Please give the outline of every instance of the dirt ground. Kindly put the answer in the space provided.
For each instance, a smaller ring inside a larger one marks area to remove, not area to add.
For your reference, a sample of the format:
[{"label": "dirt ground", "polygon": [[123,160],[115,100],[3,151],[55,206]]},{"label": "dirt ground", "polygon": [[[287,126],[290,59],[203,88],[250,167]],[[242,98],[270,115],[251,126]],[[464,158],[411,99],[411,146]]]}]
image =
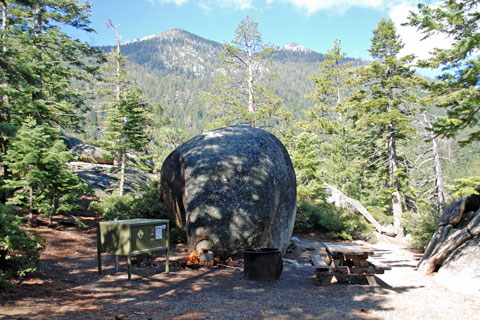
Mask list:
[{"label": "dirt ground", "polygon": [[[375,244],[361,243],[372,248],[375,252],[376,259],[391,265],[392,269],[377,277],[378,287],[369,286],[364,278],[343,280],[326,286],[320,285],[308,260],[308,256],[321,248],[322,237],[314,235],[297,235],[301,242],[294,251],[284,258],[298,262],[286,262],[280,281],[269,282],[245,280],[241,268],[204,267],[192,269],[182,267],[180,263],[187,254],[185,246],[180,244],[171,248],[172,262],[169,275],[164,273],[164,258],[161,253],[152,261],[133,268],[132,281],[127,280],[126,259],[121,259],[119,272],[115,273],[112,256],[103,254],[103,274],[98,276],[96,254],[96,231],[94,226],[84,231],[72,226],[67,227],[57,223],[53,229],[43,225],[34,229],[46,239],[48,246],[41,256],[41,269],[18,285],[13,293],[0,293],[0,319],[337,319],[480,319],[480,298],[451,291],[435,282],[433,276],[424,276],[414,270],[420,255],[405,248],[404,244],[385,237]],[[88,225],[93,226],[98,222],[93,218],[84,218]]]}]

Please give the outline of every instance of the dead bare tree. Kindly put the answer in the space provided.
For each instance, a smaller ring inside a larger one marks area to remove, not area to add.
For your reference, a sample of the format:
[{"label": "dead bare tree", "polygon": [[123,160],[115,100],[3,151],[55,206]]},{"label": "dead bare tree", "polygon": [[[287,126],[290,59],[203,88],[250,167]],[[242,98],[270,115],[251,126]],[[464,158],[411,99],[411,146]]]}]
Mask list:
[{"label": "dead bare tree", "polygon": [[[445,187],[445,177],[442,168],[442,160],[449,160],[446,158],[441,157],[438,138],[432,130],[432,123],[427,114],[423,114],[421,119],[418,119],[421,128],[425,128],[424,132],[421,135],[425,141],[432,145],[431,147],[417,157],[414,164],[414,170],[419,170],[419,176],[423,177],[417,181],[416,187],[421,189],[426,187],[426,190],[421,194],[428,197],[428,201],[434,199],[439,214],[448,200],[448,194]],[[428,186],[433,184],[429,189]]]}]

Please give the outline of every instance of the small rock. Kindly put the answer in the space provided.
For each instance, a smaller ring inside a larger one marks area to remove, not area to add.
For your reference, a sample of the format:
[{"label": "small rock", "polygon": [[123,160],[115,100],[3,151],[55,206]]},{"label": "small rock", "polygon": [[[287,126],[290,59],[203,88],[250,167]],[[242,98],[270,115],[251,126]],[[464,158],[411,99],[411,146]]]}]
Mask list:
[{"label": "small rock", "polygon": [[206,250],[206,252],[202,250],[199,255],[200,261],[201,262],[210,262],[214,260],[213,252]]},{"label": "small rock", "polygon": [[293,236],[291,239],[292,242],[297,244],[301,244],[302,243],[299,239],[298,237]]},{"label": "small rock", "polygon": [[300,268],[302,267],[298,262],[297,260],[293,260],[284,258],[282,258],[282,261],[285,263],[291,264],[295,266],[296,268]]},{"label": "small rock", "polygon": [[381,233],[387,235],[385,236],[394,237],[396,236],[396,233],[393,224],[390,224],[386,226],[382,226],[381,231]]}]

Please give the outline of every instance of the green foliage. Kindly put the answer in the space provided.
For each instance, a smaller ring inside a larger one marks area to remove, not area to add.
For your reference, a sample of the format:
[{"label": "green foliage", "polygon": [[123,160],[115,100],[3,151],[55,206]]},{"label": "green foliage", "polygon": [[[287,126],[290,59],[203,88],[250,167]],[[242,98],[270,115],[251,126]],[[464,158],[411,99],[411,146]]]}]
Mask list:
[{"label": "green foliage", "polygon": [[306,131],[297,130],[293,130],[285,135],[284,141],[290,155],[296,173],[297,189],[297,211],[295,225],[295,232],[308,232],[316,230],[321,230],[325,232],[330,236],[345,239],[352,239],[371,231],[369,226],[363,221],[363,217],[360,217],[346,211],[337,209],[324,201],[324,197],[323,176],[328,175],[327,169],[324,165],[324,161],[320,155],[320,146],[322,141],[317,134]]},{"label": "green foliage", "polygon": [[118,219],[122,220],[125,219],[131,219],[134,217],[135,213],[130,203],[135,199],[128,194],[122,196],[116,195],[106,195],[99,200],[90,203],[89,209],[97,212],[101,215],[107,220],[111,220]]},{"label": "green foliage", "polygon": [[393,213],[395,230],[398,235],[403,235],[402,220],[405,195],[408,191],[408,177],[406,165],[406,155],[401,153],[404,146],[416,132],[412,124],[412,117],[415,113],[415,104],[418,100],[417,89],[421,81],[410,66],[414,56],[399,57],[399,52],[403,48],[403,44],[396,32],[394,25],[391,20],[382,19],[374,30],[369,51],[375,60],[368,66],[358,68],[354,73],[356,89],[349,102],[350,117],[354,122],[355,142],[357,153],[356,157],[361,165],[364,183],[368,184],[367,190],[371,190],[369,198],[378,200],[371,204],[384,211]]},{"label": "green foliage", "polygon": [[346,102],[352,88],[348,80],[349,72],[354,63],[345,61],[346,54],[341,51],[340,41],[336,40],[333,47],[324,56],[324,61],[318,63],[318,74],[312,75],[311,78],[315,85],[315,91],[307,96],[316,103],[312,108],[305,112],[308,117],[302,124],[303,129],[317,135],[317,140],[322,142],[317,144],[320,160],[319,164],[322,180],[335,185],[343,189],[347,188],[349,183],[352,179],[353,151],[355,147],[352,143],[352,121],[350,117]]},{"label": "green foliage", "polygon": [[105,136],[108,139],[105,144],[106,149],[113,155],[117,155],[124,151],[126,152],[137,152],[143,150],[148,141],[148,137],[146,133],[148,128],[147,113],[149,106],[147,101],[142,96],[140,89],[136,88],[129,88],[121,91],[120,95],[120,99],[117,104],[108,113]]},{"label": "green foliage", "polygon": [[162,203],[160,197],[158,190],[158,185],[154,184],[153,186],[144,190],[142,196],[135,198],[128,194],[123,196],[113,195],[107,195],[103,197],[98,201],[92,202],[89,209],[96,211],[102,215],[106,220],[143,218],[152,219],[168,219],[166,209]]},{"label": "green foliage", "polygon": [[440,219],[440,215],[434,206],[428,206],[417,213],[411,213],[406,216],[406,221],[405,225],[407,233],[411,234],[412,238],[411,247],[416,249],[425,250],[432,237],[434,233],[438,227],[438,223]]},{"label": "green foliage", "polygon": [[5,158],[6,163],[13,173],[9,179],[5,180],[5,188],[13,190],[13,196],[7,200],[9,204],[25,206],[29,208],[31,215],[33,210],[38,210],[41,214],[52,216],[62,211],[67,212],[76,207],[75,202],[78,198],[78,193],[86,193],[86,184],[67,168],[66,163],[73,160],[72,152],[67,151],[64,142],[58,139],[58,130],[53,129],[46,123],[39,125],[31,118],[27,118],[13,140]]},{"label": "green foliage", "polygon": [[159,172],[164,161],[169,154],[177,147],[181,144],[186,141],[186,135],[185,130],[175,126],[173,120],[165,114],[161,105],[155,104],[152,109],[152,113],[150,115],[150,120],[152,124],[150,136],[151,138],[147,148],[149,154],[153,155],[153,159],[155,166],[153,169],[154,172]]},{"label": "green foliage", "polygon": [[3,3],[1,9],[6,19],[2,21],[0,58],[2,62],[0,68],[1,80],[0,95],[3,99],[1,122],[7,122],[17,127],[27,116],[31,116],[40,122],[56,123],[62,125],[77,125],[80,118],[79,114],[86,109],[83,89],[70,87],[70,79],[90,81],[97,70],[95,64],[88,64],[93,61],[102,61],[104,57],[86,43],[72,39],[62,31],[62,27],[67,26],[81,31],[90,32],[88,17],[90,8],[88,3],[72,1],[59,1],[40,0],[36,1],[7,1]]},{"label": "green foliage", "polygon": [[166,209],[161,200],[158,183],[154,183],[153,186],[143,191],[142,196],[133,200],[132,203],[132,207],[135,213],[139,218],[164,219],[168,219],[168,215]]},{"label": "green foliage", "polygon": [[229,44],[225,43],[220,53],[221,67],[217,72],[214,82],[214,93],[204,93],[202,99],[211,114],[216,118],[208,128],[213,129],[233,124],[246,124],[256,127],[268,127],[277,126],[281,122],[288,121],[290,115],[283,107],[283,101],[272,91],[266,87],[266,83],[274,79],[276,75],[268,71],[268,67],[272,62],[273,46],[264,44],[256,22],[248,17],[241,21],[235,32],[235,39]]},{"label": "green foliage", "polygon": [[[103,55],[85,43],[71,38],[63,31],[65,27],[89,33],[93,30],[88,27],[90,6],[88,2],[40,0],[36,1],[24,1],[11,0],[3,1],[0,8],[2,21],[0,31],[0,91],[1,101],[0,130],[2,134],[0,159],[5,178],[5,185],[1,185],[7,195],[11,189],[15,195],[9,199],[10,203],[29,207],[30,214],[35,210],[50,215],[70,210],[77,191],[84,186],[65,166],[68,156],[61,142],[54,142],[58,133],[53,130],[53,125],[77,129],[83,113],[87,108],[84,88],[71,86],[71,81],[91,82],[96,73],[99,63],[103,61]],[[23,126],[13,142],[14,134],[20,126]],[[27,127],[33,129],[31,133],[25,132]]]},{"label": "green foliage", "polygon": [[40,252],[45,249],[45,245],[43,239],[36,234],[32,232],[22,229],[21,219],[17,216],[12,214],[9,208],[0,204],[0,289],[8,290],[13,288],[12,280],[23,277],[37,270],[39,263]]},{"label": "green foliage", "polygon": [[116,37],[116,47],[112,52],[110,62],[106,65],[105,72],[107,77],[106,86],[106,90],[100,90],[100,93],[106,93],[110,99],[107,102],[109,109],[105,110],[107,115],[106,120],[104,123],[105,129],[104,134],[106,139],[104,146],[120,163],[119,195],[123,197],[126,175],[125,173],[128,163],[136,163],[143,162],[144,167],[147,166],[145,160],[149,157],[142,157],[141,152],[145,153],[149,138],[148,132],[150,123],[147,117],[147,113],[152,111],[150,103],[144,98],[141,90],[137,87],[132,86],[127,79],[127,73],[125,67],[125,59],[120,50],[120,37],[118,33],[118,26],[114,26],[112,21],[108,20],[106,24],[114,30]]},{"label": "green foliage", "polygon": [[332,205],[324,202],[312,204],[311,201],[300,199],[297,205],[297,215],[294,229],[297,232],[307,232],[317,230],[322,230],[329,236],[349,240],[363,236],[372,231],[372,227],[365,222],[363,217],[356,215],[344,210],[339,210]]},{"label": "green foliage", "polygon": [[423,4],[419,5],[419,12],[411,14],[409,24],[415,26],[428,37],[434,34],[440,34],[446,36],[452,41],[452,45],[446,49],[435,49],[431,58],[418,64],[424,67],[436,68],[441,67],[443,72],[438,81],[430,83],[428,87],[435,98],[438,106],[447,109],[446,117],[440,117],[434,128],[435,132],[441,135],[452,136],[469,127],[475,128],[464,141],[466,143],[480,140],[480,133],[478,126],[480,115],[478,107],[480,103],[480,57],[478,53],[480,46],[480,28],[479,2],[475,0],[448,0],[435,7]]},{"label": "green foliage", "polygon": [[[475,0],[448,0],[435,7],[421,4],[417,13],[411,13],[409,24],[417,27],[427,38],[435,34],[440,34],[446,36],[452,41],[452,45],[445,49],[435,49],[431,58],[419,62],[420,67],[441,68],[442,72],[437,81],[429,83],[426,87],[431,95],[431,99],[437,106],[446,110],[446,116],[440,116],[434,126],[433,131],[441,136],[461,138],[460,144],[465,145],[480,141],[480,130],[478,125],[480,120],[480,57],[477,53],[480,48],[480,27],[479,2]],[[473,176],[469,178],[463,178],[455,183],[454,191],[455,196],[472,194],[479,185],[479,177]],[[476,172],[465,171],[465,175],[476,175]],[[466,137],[461,137],[460,133],[466,134]]]},{"label": "green foliage", "polygon": [[480,179],[480,175],[472,176],[455,180],[453,185],[449,188],[453,198],[460,198],[474,194],[479,194]]}]

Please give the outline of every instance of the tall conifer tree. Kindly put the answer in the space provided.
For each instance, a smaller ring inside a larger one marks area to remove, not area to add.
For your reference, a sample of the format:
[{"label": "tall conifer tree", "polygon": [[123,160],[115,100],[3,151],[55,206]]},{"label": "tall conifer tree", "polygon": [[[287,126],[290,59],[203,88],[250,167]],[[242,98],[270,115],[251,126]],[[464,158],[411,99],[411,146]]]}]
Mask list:
[{"label": "tall conifer tree", "polygon": [[[417,27],[427,38],[435,34],[442,34],[452,41],[451,47],[444,49],[435,49],[432,53],[432,58],[419,62],[420,66],[432,68],[441,68],[442,72],[437,81],[430,83],[428,87],[436,104],[447,111],[447,115],[439,118],[433,126],[433,130],[436,134],[449,137],[457,136],[462,132],[468,132],[467,137],[460,143],[465,145],[471,142],[480,141],[480,57],[478,53],[480,48],[480,2],[476,0],[445,0],[435,7],[423,4],[419,4],[419,11],[411,14],[409,24]],[[480,184],[480,175],[465,178],[458,181],[459,189],[455,196],[467,195],[474,193]]]},{"label": "tall conifer tree", "polygon": [[404,234],[403,229],[404,193],[407,188],[405,171],[403,159],[404,155],[400,153],[402,142],[407,141],[414,132],[411,117],[414,110],[412,107],[417,101],[416,89],[419,81],[410,65],[414,57],[410,55],[402,57],[398,56],[403,47],[403,43],[397,34],[392,20],[382,19],[374,30],[369,51],[374,60],[369,66],[359,68],[356,73],[356,84],[358,89],[351,99],[350,107],[354,114],[355,126],[354,130],[359,134],[357,142],[361,147],[361,153],[364,172],[369,181],[369,188],[374,190],[377,208],[383,206],[377,202],[383,197],[385,207],[388,211],[393,213],[395,233],[401,238]]},{"label": "tall conifer tree", "polygon": [[135,160],[127,155],[130,153],[137,153],[145,150],[148,143],[148,136],[147,134],[148,124],[146,112],[150,105],[146,99],[142,96],[141,90],[132,86],[127,79],[125,67],[125,60],[120,51],[120,36],[118,32],[118,26],[115,26],[111,20],[108,20],[106,24],[114,30],[116,38],[116,45],[111,53],[109,66],[110,76],[107,83],[112,86],[112,90],[107,90],[111,97],[107,114],[105,133],[107,139],[105,146],[115,158],[119,160],[120,170],[119,195],[123,197],[125,186],[125,182],[127,163]]},{"label": "tall conifer tree", "polygon": [[60,211],[67,212],[75,207],[74,201],[78,199],[78,194],[86,191],[86,185],[67,167],[66,163],[73,160],[73,154],[67,150],[63,141],[58,139],[58,130],[53,129],[49,124],[45,123],[38,125],[34,119],[29,116],[25,121],[12,142],[6,156],[6,161],[12,172],[11,178],[5,181],[6,187],[14,190],[13,197],[9,199],[7,203],[29,207],[29,223],[33,224],[33,212],[37,211],[49,217],[51,222],[51,217]]},{"label": "tall conifer tree", "polygon": [[203,99],[210,111],[216,118],[214,128],[232,124],[247,124],[257,127],[264,127],[271,126],[289,119],[289,114],[283,109],[283,101],[272,91],[265,87],[266,83],[274,79],[275,75],[268,71],[268,67],[272,62],[273,46],[264,43],[261,34],[258,29],[258,23],[247,17],[240,22],[235,32],[235,37],[232,42],[223,44],[223,50],[220,54],[222,65],[216,76],[214,87],[217,92],[204,94]]},{"label": "tall conifer tree", "polygon": [[350,150],[349,140],[351,133],[351,121],[348,117],[348,111],[346,103],[347,98],[352,88],[348,82],[348,73],[351,69],[353,63],[345,61],[346,53],[342,52],[340,44],[340,40],[336,40],[332,49],[328,50],[324,56],[324,60],[318,64],[318,74],[312,75],[311,79],[315,84],[315,92],[308,96],[311,100],[316,101],[314,107],[307,112],[309,119],[308,126],[311,131],[319,135],[319,140],[322,141],[319,152],[322,154],[323,179],[327,182],[335,184],[339,188],[344,189],[345,185],[350,178],[348,176],[352,158],[352,150]]},{"label": "tall conifer tree", "polygon": [[[62,31],[62,26],[67,26],[87,32],[91,32],[88,19],[90,7],[88,2],[49,0],[31,0],[27,1],[5,0],[1,2],[0,47],[0,130],[2,134],[1,145],[2,156],[6,154],[11,138],[16,130],[26,118],[33,117],[38,125],[45,123],[63,126],[77,126],[86,107],[84,92],[78,88],[71,88],[71,79],[90,81],[95,74],[99,63],[103,60],[102,55],[85,43],[71,38]],[[5,166],[5,162],[0,158],[5,178],[9,179],[9,169]]]}]

